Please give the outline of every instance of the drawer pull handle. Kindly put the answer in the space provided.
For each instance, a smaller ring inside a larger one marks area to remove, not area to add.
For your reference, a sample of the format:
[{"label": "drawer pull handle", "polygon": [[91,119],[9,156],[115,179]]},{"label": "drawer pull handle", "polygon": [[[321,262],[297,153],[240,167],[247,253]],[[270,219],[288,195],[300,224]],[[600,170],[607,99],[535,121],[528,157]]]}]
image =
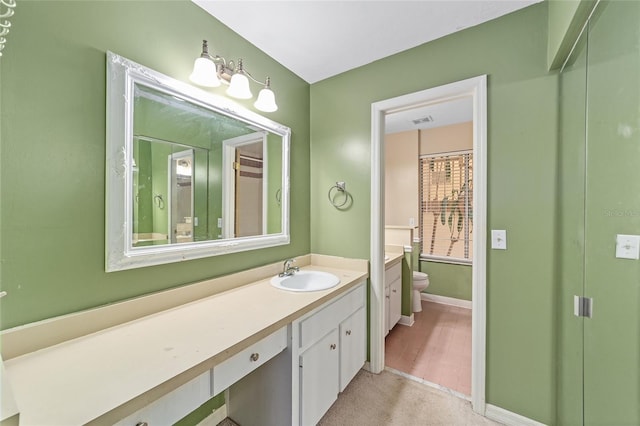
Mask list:
[{"label": "drawer pull handle", "polygon": [[148,423],[146,422],[139,422],[135,425],[138,426],[148,426]]},{"label": "drawer pull handle", "polygon": [[391,291],[395,293],[398,291],[395,289],[395,288]]},{"label": "drawer pull handle", "polygon": [[254,362],[258,360],[259,358],[259,354],[257,353],[252,353],[250,356],[250,360]]},{"label": "drawer pull handle", "polygon": [[334,343],[335,344],[331,344],[330,347],[331,350],[335,350],[336,348],[336,344]]},{"label": "drawer pull handle", "polygon": [[351,330],[347,330],[346,333],[346,335],[351,335]]}]

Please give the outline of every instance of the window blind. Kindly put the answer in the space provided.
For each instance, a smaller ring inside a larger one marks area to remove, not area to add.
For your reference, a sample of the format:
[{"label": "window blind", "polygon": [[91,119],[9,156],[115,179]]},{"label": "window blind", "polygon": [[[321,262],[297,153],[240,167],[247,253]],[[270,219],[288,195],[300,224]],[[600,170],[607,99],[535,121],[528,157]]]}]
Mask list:
[{"label": "window blind", "polygon": [[421,253],[423,257],[432,258],[439,260],[457,262],[467,262],[472,260],[473,200],[473,160],[471,151],[466,151],[430,156],[421,156],[420,161],[420,215]]}]

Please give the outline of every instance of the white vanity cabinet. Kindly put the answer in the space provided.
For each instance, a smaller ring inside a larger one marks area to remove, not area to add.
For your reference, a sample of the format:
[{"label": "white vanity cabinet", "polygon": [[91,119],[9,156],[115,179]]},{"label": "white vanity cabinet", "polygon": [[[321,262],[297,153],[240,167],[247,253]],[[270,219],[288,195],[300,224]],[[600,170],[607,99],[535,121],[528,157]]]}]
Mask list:
[{"label": "white vanity cabinet", "polygon": [[398,323],[401,318],[401,307],[402,285],[402,264],[398,263],[385,270],[385,322],[387,329],[387,333]]},{"label": "white vanity cabinet", "polygon": [[340,324],[340,341],[339,345],[340,349],[340,392],[342,392],[362,367],[366,360],[366,308],[362,307]]},{"label": "white vanity cabinet", "polygon": [[366,359],[366,295],[364,281],[346,293],[311,312],[292,324],[298,362],[293,369],[293,379],[294,387],[299,384],[298,392],[293,392],[294,418],[293,424],[299,424],[304,426],[316,424],[336,400],[339,392],[343,391],[348,384],[364,364]]},{"label": "white vanity cabinet", "polygon": [[300,355],[300,417],[302,425],[315,425],[336,400],[339,392],[339,336],[338,329],[334,329],[327,335],[313,345]]}]

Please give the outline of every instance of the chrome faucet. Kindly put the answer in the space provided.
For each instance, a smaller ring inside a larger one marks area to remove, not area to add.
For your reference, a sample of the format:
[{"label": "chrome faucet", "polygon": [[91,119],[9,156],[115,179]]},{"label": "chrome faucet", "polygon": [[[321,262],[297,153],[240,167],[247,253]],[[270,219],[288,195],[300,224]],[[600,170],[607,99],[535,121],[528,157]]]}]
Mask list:
[{"label": "chrome faucet", "polygon": [[285,259],[283,266],[283,272],[279,273],[279,277],[283,277],[295,275],[294,274],[299,271],[299,267],[291,266],[295,261],[295,259],[291,258],[286,260]]}]

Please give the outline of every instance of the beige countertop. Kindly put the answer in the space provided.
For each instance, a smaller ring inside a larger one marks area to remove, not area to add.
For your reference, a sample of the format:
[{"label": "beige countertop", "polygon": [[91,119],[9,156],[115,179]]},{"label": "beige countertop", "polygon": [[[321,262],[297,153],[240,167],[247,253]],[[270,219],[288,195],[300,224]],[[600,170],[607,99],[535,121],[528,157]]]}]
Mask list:
[{"label": "beige countertop", "polygon": [[404,257],[405,251],[403,245],[385,245],[385,253],[384,251],[385,259],[385,270],[392,266],[400,262]]},{"label": "beige countertop", "polygon": [[395,264],[400,263],[403,258],[404,258],[404,254],[402,253],[385,253],[389,260],[385,260],[385,269],[395,265]]},{"label": "beige countertop", "polygon": [[21,425],[67,425],[114,422],[137,410],[195,377],[332,298],[346,291],[367,277],[367,261],[332,262],[330,257],[310,256],[310,264],[301,268],[332,272],[340,278],[340,285],[328,290],[302,293],[290,292],[274,288],[266,278],[211,296],[6,360],[5,366],[20,413]]}]

